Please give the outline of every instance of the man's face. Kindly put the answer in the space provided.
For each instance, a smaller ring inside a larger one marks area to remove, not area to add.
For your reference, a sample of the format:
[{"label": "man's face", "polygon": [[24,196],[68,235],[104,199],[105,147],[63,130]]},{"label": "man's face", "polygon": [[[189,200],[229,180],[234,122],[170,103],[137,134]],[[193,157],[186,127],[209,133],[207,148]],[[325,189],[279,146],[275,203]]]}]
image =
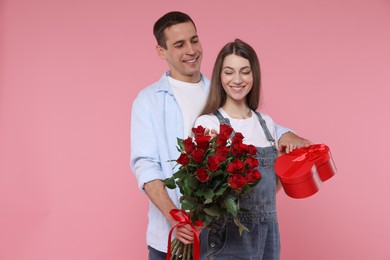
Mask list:
[{"label": "man's face", "polygon": [[194,26],[191,22],[187,22],[174,25],[164,30],[167,48],[165,50],[162,46],[157,46],[157,50],[160,57],[166,60],[171,71],[171,77],[182,81],[195,83],[200,81],[200,69],[202,58],[202,47]]}]

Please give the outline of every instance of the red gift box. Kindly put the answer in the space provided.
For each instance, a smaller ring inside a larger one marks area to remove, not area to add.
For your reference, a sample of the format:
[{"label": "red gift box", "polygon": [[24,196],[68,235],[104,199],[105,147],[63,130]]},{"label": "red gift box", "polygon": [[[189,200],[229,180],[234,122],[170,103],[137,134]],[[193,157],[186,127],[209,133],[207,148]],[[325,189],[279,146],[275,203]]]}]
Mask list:
[{"label": "red gift box", "polygon": [[332,177],[336,172],[336,168],[329,150],[329,147],[324,144],[317,144],[307,147],[299,148],[287,154],[285,154],[277,158],[275,162],[275,171],[280,180],[286,194],[293,198],[306,198],[316,193],[319,189],[321,184]]}]

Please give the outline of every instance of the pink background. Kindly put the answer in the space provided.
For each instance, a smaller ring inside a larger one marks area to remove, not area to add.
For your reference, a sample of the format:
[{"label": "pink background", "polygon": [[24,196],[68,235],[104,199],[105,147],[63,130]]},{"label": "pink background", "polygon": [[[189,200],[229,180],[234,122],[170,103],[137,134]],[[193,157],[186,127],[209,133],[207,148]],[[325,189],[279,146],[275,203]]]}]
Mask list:
[{"label": "pink background", "polygon": [[324,260],[329,259],[390,259],[389,189],[390,175],[386,155],[390,146],[388,118],[390,90],[390,2],[386,0],[335,0],[261,1],[255,0],[227,1],[162,1],[80,0],[60,1],[38,0],[1,0],[0,6],[0,260],[101,260],[146,259],[145,238],[147,199],[138,189],[129,167],[129,123],[132,100],[141,89],[159,78],[167,66],[156,54],[152,28],[155,20],[166,11],[181,10],[189,13],[196,22],[204,50],[203,72],[209,76],[217,52],[226,42],[238,37],[250,43],[258,52],[262,66],[264,88],[261,111],[269,114],[279,123],[318,143],[327,143],[331,149],[338,169],[337,175],[322,186],[321,190],[309,199],[294,200],[282,192],[277,196],[282,242],[282,259]]}]

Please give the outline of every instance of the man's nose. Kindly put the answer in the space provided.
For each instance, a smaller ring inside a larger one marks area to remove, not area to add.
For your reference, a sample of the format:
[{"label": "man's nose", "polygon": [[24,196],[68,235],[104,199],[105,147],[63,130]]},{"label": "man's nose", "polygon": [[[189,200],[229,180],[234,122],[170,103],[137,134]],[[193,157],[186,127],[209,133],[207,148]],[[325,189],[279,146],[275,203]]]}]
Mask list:
[{"label": "man's nose", "polygon": [[188,44],[186,50],[186,54],[193,55],[195,53],[195,49],[193,45],[194,44]]}]

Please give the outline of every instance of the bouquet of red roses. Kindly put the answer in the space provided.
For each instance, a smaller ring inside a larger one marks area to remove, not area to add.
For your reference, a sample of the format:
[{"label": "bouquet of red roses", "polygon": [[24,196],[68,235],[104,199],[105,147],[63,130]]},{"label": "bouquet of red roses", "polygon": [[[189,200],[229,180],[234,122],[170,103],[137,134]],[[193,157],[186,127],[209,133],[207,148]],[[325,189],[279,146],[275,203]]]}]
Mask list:
[{"label": "bouquet of red roses", "polygon": [[[178,149],[180,153],[179,158],[175,160],[179,166],[178,170],[174,173],[172,177],[164,180],[164,184],[171,189],[179,187],[181,194],[181,209],[171,213],[172,216],[178,220],[186,217],[190,225],[202,225],[206,227],[210,225],[211,221],[215,218],[231,216],[238,227],[240,234],[245,230],[249,231],[245,226],[241,224],[237,216],[240,209],[238,197],[242,194],[252,191],[253,187],[261,180],[261,173],[257,170],[258,162],[256,158],[257,149],[252,145],[247,145],[243,143],[244,136],[241,133],[237,132],[231,137],[233,130],[229,125],[221,124],[219,134],[213,137],[204,134],[206,129],[201,126],[192,129],[194,137],[189,137],[184,140],[178,138]],[[172,245],[169,237],[168,255],[177,256],[182,255],[183,259],[190,259],[192,249],[189,245],[185,245],[176,239],[172,243]],[[183,225],[186,221],[181,221]],[[195,247],[194,250],[200,250]]]}]

